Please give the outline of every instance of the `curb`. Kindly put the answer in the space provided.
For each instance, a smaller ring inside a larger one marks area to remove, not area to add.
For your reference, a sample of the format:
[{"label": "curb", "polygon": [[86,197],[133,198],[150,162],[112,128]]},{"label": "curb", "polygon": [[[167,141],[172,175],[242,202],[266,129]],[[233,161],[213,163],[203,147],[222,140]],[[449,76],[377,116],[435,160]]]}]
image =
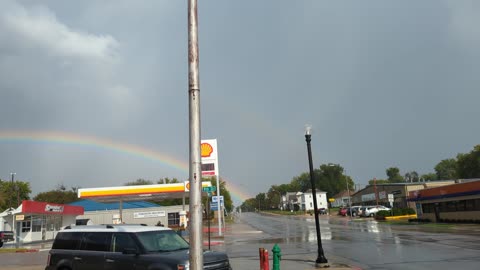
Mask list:
[{"label": "curb", "polygon": [[410,215],[394,216],[390,216],[384,218],[387,220],[394,220],[398,219],[413,218],[417,218],[417,217],[416,213],[415,215]]},{"label": "curb", "polygon": [[15,253],[32,253],[40,251],[37,249],[26,249],[24,250],[16,250]]}]

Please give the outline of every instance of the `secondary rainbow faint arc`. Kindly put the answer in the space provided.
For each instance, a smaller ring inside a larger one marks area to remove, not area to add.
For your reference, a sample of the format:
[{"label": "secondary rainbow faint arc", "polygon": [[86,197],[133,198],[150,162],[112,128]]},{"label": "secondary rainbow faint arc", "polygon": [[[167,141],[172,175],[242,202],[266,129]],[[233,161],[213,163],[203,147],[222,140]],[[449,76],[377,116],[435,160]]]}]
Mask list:
[{"label": "secondary rainbow faint arc", "polygon": [[[188,174],[188,163],[158,152],[156,152],[146,148],[131,144],[115,142],[116,141],[91,136],[74,134],[70,133],[54,131],[0,131],[0,142],[24,142],[55,143],[60,144],[96,147],[135,156],[162,163],[185,173]],[[228,181],[227,184],[227,188],[233,197],[238,200],[243,201],[251,197],[239,187],[232,182]]]},{"label": "secondary rainbow faint arc", "polygon": [[84,146],[96,147],[111,150],[117,152],[136,156],[153,161],[158,161],[179,170],[188,174],[188,163],[158,152],[153,151],[146,148],[131,144],[115,142],[116,141],[95,137],[62,132],[40,131],[0,131],[0,141],[25,142],[42,142]]}]

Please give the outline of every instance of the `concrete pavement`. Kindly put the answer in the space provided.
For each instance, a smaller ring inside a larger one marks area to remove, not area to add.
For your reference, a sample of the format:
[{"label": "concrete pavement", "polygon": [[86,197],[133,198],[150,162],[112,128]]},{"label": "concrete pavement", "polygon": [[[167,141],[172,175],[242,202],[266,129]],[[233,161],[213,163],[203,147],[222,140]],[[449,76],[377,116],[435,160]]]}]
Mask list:
[{"label": "concrete pavement", "polygon": [[[218,237],[218,227],[212,226],[211,242],[216,244],[212,244],[211,250],[226,251],[226,245],[235,243],[230,240],[237,238],[255,238],[260,236],[258,231],[254,228],[247,224],[238,222],[227,223],[225,229],[223,236]],[[287,270],[293,270],[314,269],[321,268],[315,266],[315,261],[317,254],[282,254],[282,259],[280,262],[280,269]],[[258,256],[252,257],[240,257],[235,254],[229,254],[232,269],[237,270],[249,270],[260,269],[260,261]],[[356,267],[352,267],[346,264],[342,258],[333,256],[330,254],[326,254],[329,261],[329,269],[336,269],[340,270],[353,269],[361,269]],[[52,242],[33,243],[20,246],[30,251],[39,251],[39,253],[45,253],[45,258],[47,253],[51,246]],[[7,266],[3,265],[2,269],[8,270],[12,269],[33,270],[44,269],[45,265],[25,265]],[[270,269],[273,269],[272,254],[270,249],[269,254]],[[208,235],[204,233],[204,245],[208,249]],[[265,246],[267,249],[272,247]]]}]

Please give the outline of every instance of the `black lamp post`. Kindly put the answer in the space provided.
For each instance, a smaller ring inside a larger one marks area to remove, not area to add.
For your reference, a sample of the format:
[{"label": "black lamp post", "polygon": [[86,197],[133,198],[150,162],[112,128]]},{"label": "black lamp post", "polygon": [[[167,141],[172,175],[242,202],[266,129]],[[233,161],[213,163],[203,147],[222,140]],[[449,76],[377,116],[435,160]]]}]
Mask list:
[{"label": "black lamp post", "polygon": [[316,264],[327,264],[328,262],[325,256],[323,251],[321,239],[319,219],[317,203],[315,183],[314,180],[314,174],[312,157],[311,148],[311,126],[306,126],[305,136],[307,145],[309,164],[310,174],[310,178],[312,190],[314,208],[314,212],[316,229],[318,249],[318,256],[316,260]]}]

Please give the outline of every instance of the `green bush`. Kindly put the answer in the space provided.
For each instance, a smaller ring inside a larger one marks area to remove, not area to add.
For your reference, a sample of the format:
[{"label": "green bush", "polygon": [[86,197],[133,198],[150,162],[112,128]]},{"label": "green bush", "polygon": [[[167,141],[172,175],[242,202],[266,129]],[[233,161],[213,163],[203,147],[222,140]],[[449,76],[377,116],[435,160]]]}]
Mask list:
[{"label": "green bush", "polygon": [[415,210],[411,208],[394,208],[393,211],[393,216],[408,215],[410,215],[415,214]]},{"label": "green bush", "polygon": [[391,211],[385,210],[381,210],[377,212],[376,215],[378,217],[384,217],[391,216]]}]

